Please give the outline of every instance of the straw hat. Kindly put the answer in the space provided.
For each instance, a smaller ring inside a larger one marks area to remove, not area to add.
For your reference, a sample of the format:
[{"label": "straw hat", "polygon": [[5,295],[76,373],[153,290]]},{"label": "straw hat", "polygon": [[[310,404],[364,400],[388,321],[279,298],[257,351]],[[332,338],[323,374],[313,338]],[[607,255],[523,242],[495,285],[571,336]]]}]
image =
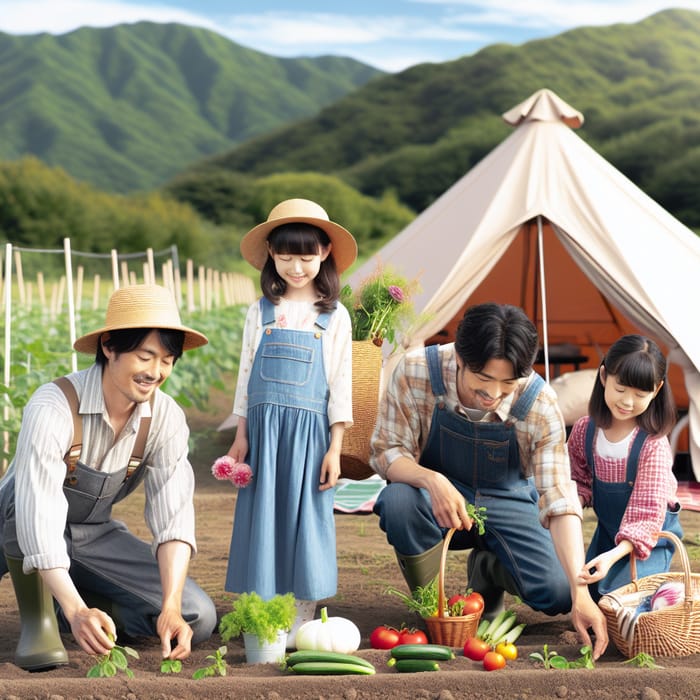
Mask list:
[{"label": "straw hat", "polygon": [[206,344],[208,340],[204,335],[192,329],[182,325],[177,305],[173,293],[164,287],[152,284],[126,286],[115,291],[110,298],[107,309],[105,327],[84,335],[76,340],[73,347],[77,351],[85,353],[95,353],[98,341],[102,334],[113,330],[142,328],[179,330],[185,333],[183,350],[189,350]]},{"label": "straw hat", "polygon": [[344,228],[338,224],[329,220],[328,214],[321,206],[310,200],[297,198],[283,201],[275,206],[270,212],[267,221],[254,227],[242,238],[240,246],[241,254],[252,266],[259,270],[263,268],[268,257],[267,240],[269,233],[278,226],[288,223],[307,223],[315,226],[326,232],[332,244],[331,254],[334,258],[338,273],[342,273],[355,261],[357,254],[357,245],[353,236]]}]

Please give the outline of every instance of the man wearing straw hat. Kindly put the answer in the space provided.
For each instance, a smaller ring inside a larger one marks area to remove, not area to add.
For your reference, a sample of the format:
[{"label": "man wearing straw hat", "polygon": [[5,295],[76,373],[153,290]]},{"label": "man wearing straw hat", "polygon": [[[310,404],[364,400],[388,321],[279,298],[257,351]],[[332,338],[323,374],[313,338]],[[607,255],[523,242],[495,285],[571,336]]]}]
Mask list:
[{"label": "man wearing straw hat", "polygon": [[[135,285],[116,290],[108,303],[105,326],[76,340],[75,350],[96,355],[93,366],[39,387],[25,407],[15,455],[0,488],[0,577],[10,571],[21,619],[21,633],[15,656],[16,664],[30,672],[68,663],[54,607],[55,598],[62,630],[71,631],[77,643],[89,654],[100,656],[112,649],[118,633],[127,639],[155,635],[160,638],[163,658],[184,659],[190,654],[191,645],[208,639],[216,626],[216,612],[212,601],[187,575],[191,554],[196,551],[193,508],[194,476],[188,457],[188,430],[184,413],[173,399],[160,390],[182,352],[207,344],[206,336],[183,325],[172,292],[156,285]],[[141,484],[145,487],[145,517],[153,537],[151,545],[137,538],[111,516],[111,507]]]}]

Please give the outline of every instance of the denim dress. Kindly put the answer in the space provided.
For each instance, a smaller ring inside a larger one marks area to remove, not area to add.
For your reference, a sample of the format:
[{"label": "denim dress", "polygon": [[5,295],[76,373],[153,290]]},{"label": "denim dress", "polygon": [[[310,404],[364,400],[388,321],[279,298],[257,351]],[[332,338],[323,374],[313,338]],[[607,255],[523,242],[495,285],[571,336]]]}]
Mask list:
[{"label": "denim dress", "polygon": [[[592,503],[598,522],[586,554],[586,561],[590,561],[598,555],[615,547],[615,538],[618,532],[636,481],[639,458],[643,445],[648,435],[645,431],[639,429],[634,439],[627,459],[625,480],[621,482],[604,482],[597,478],[594,461],[594,442],[596,427],[594,421],[589,419],[586,429],[585,444],[588,465],[592,475]],[[660,538],[646,559],[635,558],[637,578],[669,571],[675,547],[671,541],[665,538]],[[603,579],[589,586],[593,599],[598,600],[601,596],[631,582],[630,561],[628,554],[614,564]],[[682,539],[683,531],[680,522],[680,505],[676,503],[675,510],[667,509],[662,529],[672,532]]]},{"label": "denim dress", "polygon": [[335,595],[337,588],[336,539],[333,511],[334,489],[319,491],[321,464],[330,444],[328,405],[329,388],[325,373],[322,348],[323,334],[331,318],[331,313],[318,314],[315,332],[275,328],[274,306],[265,297],[261,298],[263,333],[253,363],[249,382],[247,423],[249,450],[247,459],[253,473],[252,483],[238,492],[226,580],[226,590],[238,593],[255,591],[264,599],[292,591],[297,599],[317,600]]}]

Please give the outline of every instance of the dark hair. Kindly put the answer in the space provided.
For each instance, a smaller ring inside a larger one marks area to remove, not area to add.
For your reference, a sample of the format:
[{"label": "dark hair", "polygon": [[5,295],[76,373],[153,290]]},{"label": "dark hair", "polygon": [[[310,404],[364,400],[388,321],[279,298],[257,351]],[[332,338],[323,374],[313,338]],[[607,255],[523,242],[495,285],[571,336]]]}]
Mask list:
[{"label": "dark hair", "polygon": [[511,305],[492,303],[485,303],[467,309],[457,329],[455,345],[456,352],[469,370],[473,372],[480,372],[491,359],[505,359],[513,365],[515,377],[526,377],[531,371],[538,348],[539,340],[536,327],[521,308]]},{"label": "dark hair", "polygon": [[[676,408],[666,374],[667,362],[657,343],[647,337],[635,334],[621,336],[610,348],[599,367],[605,368],[607,377],[614,376],[620,384],[651,393],[662,380],[663,384],[644,412],[636,418],[637,425],[651,435],[660,436],[668,434],[676,422]],[[605,401],[605,390],[600,376],[597,376],[589,402],[589,414],[598,426],[605,428],[612,424],[612,415]]]},{"label": "dark hair", "polygon": [[107,359],[102,348],[102,343],[116,354],[131,352],[137,349],[146,337],[155,329],[158,333],[162,344],[165,348],[174,358],[174,363],[182,355],[185,336],[184,331],[168,329],[138,328],[136,329],[118,329],[107,332],[98,340],[95,359],[96,363],[102,366],[107,365]]},{"label": "dark hair", "polygon": [[[325,231],[313,225],[304,223],[289,223],[278,226],[271,231],[267,240],[272,250],[278,254],[305,255],[318,255],[321,249],[329,246],[331,242]],[[334,309],[340,293],[340,281],[332,251],[321,264],[318,275],[313,281],[321,298],[315,305],[322,311],[330,311]],[[261,288],[264,296],[277,305],[287,289],[286,282],[278,275],[273,258],[269,254],[261,273]]]}]

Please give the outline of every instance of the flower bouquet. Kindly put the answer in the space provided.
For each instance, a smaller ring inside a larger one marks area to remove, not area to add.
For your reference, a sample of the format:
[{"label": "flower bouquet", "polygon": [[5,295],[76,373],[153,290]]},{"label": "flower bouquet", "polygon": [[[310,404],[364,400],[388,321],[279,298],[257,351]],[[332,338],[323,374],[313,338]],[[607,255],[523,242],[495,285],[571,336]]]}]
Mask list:
[{"label": "flower bouquet", "polygon": [[244,488],[252,481],[252,470],[248,464],[241,462],[236,462],[230,455],[225,455],[216,459],[212,467],[212,474],[218,480],[228,480],[235,486],[239,488]]},{"label": "flower bouquet", "polygon": [[415,316],[413,304],[410,298],[419,290],[417,281],[410,282],[390,268],[378,265],[377,270],[354,291],[347,284],[341,291],[341,302],[347,307],[351,320],[353,341],[370,340],[376,345],[381,346],[385,339],[394,346],[399,333],[408,326]]},{"label": "flower bouquet", "polygon": [[341,455],[341,477],[359,480],[375,474],[369,464],[369,445],[376,418],[382,362],[382,346],[385,340],[395,346],[400,334],[415,317],[411,296],[418,290],[417,282],[410,282],[389,268],[378,265],[377,270],[354,291],[347,285],[341,291],[341,301],[348,310],[352,323],[353,426],[345,431]]}]

